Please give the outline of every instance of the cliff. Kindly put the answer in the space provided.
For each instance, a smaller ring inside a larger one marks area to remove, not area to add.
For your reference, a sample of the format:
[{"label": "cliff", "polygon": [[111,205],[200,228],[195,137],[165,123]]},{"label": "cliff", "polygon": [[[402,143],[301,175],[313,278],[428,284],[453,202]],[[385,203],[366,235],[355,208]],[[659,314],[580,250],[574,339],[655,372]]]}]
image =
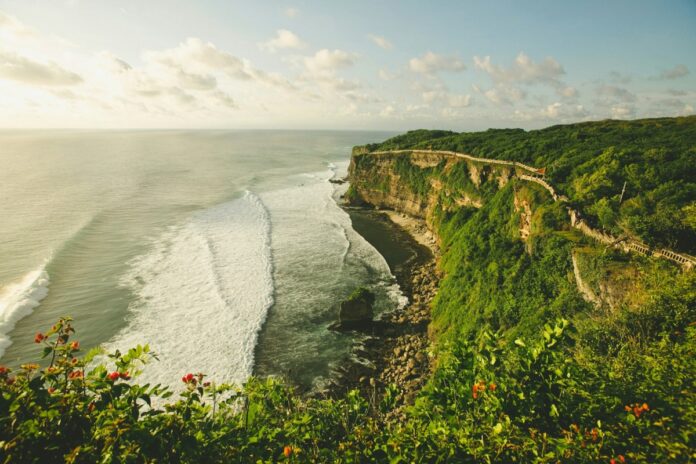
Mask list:
[{"label": "cliff", "polygon": [[[441,265],[449,276],[443,280],[443,289],[433,305],[433,333],[473,332],[478,324],[484,323],[515,332],[526,333],[551,314],[559,317],[588,312],[590,308],[616,310],[621,307],[636,307],[650,279],[657,273],[675,276],[680,269],[664,264],[656,265],[638,255],[652,255],[647,245],[631,245],[638,242],[628,241],[590,227],[577,210],[547,182],[535,174],[535,168],[522,163],[488,159],[450,152],[406,149],[370,152],[367,147],[355,147],[349,169],[350,188],[346,196],[347,203],[393,210],[424,219],[444,251]],[[512,276],[506,277],[505,262],[525,269]],[[462,274],[470,275],[469,282],[462,281]],[[480,251],[486,249],[489,255],[480,257]],[[468,226],[472,233],[461,236]],[[656,268],[646,274],[645,269],[650,266]],[[600,261],[588,256],[604,256]],[[528,280],[530,285],[518,286]],[[664,258],[665,253],[653,253]],[[617,250],[606,251],[616,245]]]}]

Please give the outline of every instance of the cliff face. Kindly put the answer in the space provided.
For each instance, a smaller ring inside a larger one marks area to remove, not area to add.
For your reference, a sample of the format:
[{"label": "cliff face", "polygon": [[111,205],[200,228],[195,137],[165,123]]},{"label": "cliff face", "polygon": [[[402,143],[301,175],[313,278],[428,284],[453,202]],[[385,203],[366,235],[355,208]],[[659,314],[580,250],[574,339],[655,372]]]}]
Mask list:
[{"label": "cliff face", "polygon": [[489,183],[499,188],[507,184],[513,173],[510,168],[503,166],[486,166],[459,158],[436,153],[386,154],[377,155],[364,153],[359,148],[354,150],[349,169],[349,174],[352,191],[348,201],[353,204],[369,204],[380,208],[391,209],[424,219],[432,226],[435,210],[449,211],[461,207],[481,208],[484,201],[484,192],[480,189]]},{"label": "cliff face", "polygon": [[[618,263],[610,258],[592,261],[592,267],[574,251],[580,248],[602,256],[606,255],[606,245],[590,240],[572,225],[566,207],[553,199],[545,187],[537,183],[515,178],[515,167],[485,164],[443,154],[420,152],[370,154],[355,150],[349,168],[350,189],[346,197],[349,204],[370,205],[403,213],[425,220],[433,234],[441,241],[445,229],[450,233],[448,248],[461,250],[444,253],[445,267],[469,266],[467,271],[475,275],[477,266],[484,267],[481,278],[489,279],[477,287],[490,286],[495,281],[508,286],[510,294],[503,306],[522,291],[533,292],[532,288],[523,290],[518,287],[527,279],[554,279],[552,284],[539,284],[538,294],[531,294],[524,303],[522,299],[512,302],[510,312],[520,315],[530,309],[526,306],[532,299],[550,304],[561,295],[572,300],[564,303],[567,307],[583,305],[577,301],[583,300],[596,308],[616,309],[622,306],[634,306],[636,290],[642,286],[636,264],[621,256],[621,273],[616,271]],[[528,260],[537,261],[539,276],[518,274],[506,278],[499,267],[529,266]],[[494,252],[499,253],[499,258],[475,256],[488,245],[480,240],[499,241]],[[468,228],[482,236],[477,239],[459,234],[456,230]],[[457,296],[463,306],[478,299],[460,292]],[[465,224],[477,210],[482,212],[475,226]],[[489,300],[477,303],[495,306],[496,296],[492,296]],[[544,260],[553,260],[555,269],[543,267]],[[482,219],[487,215],[495,218],[496,226],[491,219]],[[442,301],[450,298],[450,294],[441,296]],[[434,321],[437,323],[437,301]],[[447,264],[452,258],[460,261]]]}]

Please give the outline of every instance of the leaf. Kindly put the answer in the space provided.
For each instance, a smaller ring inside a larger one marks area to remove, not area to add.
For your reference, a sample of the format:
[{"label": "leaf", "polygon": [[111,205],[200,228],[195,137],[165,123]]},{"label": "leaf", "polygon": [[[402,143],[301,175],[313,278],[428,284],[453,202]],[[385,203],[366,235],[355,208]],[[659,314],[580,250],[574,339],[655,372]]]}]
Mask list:
[{"label": "leaf", "polygon": [[521,347],[526,347],[526,346],[522,339],[519,338],[514,341],[515,344]]},{"label": "leaf", "polygon": [[551,407],[550,412],[550,416],[553,417],[559,417],[559,412],[555,404],[552,404]]}]

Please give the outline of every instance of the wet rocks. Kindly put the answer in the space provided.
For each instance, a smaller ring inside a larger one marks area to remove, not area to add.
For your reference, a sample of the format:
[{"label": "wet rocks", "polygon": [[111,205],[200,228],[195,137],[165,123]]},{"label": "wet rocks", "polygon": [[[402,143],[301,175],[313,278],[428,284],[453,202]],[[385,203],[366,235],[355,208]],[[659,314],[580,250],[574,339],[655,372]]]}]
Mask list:
[{"label": "wet rocks", "polygon": [[341,303],[339,313],[339,319],[337,323],[332,324],[329,328],[333,330],[343,331],[360,330],[364,330],[373,327],[373,306],[375,299],[375,295],[365,288],[361,287],[353,292],[346,300]]}]

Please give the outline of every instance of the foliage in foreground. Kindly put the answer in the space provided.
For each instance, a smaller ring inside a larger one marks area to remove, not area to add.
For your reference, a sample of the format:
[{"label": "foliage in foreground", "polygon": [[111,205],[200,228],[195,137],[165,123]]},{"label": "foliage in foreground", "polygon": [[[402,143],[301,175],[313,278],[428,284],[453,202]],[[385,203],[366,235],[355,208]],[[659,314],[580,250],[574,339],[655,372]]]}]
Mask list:
[{"label": "foliage in foreground", "polygon": [[689,462],[693,457],[696,408],[694,401],[694,365],[696,358],[696,328],[688,327],[675,338],[665,334],[635,353],[623,357],[621,372],[608,364],[581,364],[567,354],[574,349],[567,320],[544,328],[538,340],[506,342],[497,334],[484,330],[475,341],[454,343],[441,353],[440,366],[414,406],[402,416],[389,414],[396,387],[389,387],[380,403],[355,391],[340,399],[303,399],[277,380],[251,380],[241,388],[206,382],[204,374],[187,374],[181,379],[186,388],[175,401],[166,387],[139,385],[130,378],[137,376],[139,366],[153,356],[146,346],[110,355],[113,369],[94,364],[90,355],[78,359],[79,343],[69,340],[74,330],[66,318],[36,340],[44,345],[49,366],[24,365],[15,372],[3,367],[0,374],[0,456],[3,462],[192,462],[572,462]]}]

